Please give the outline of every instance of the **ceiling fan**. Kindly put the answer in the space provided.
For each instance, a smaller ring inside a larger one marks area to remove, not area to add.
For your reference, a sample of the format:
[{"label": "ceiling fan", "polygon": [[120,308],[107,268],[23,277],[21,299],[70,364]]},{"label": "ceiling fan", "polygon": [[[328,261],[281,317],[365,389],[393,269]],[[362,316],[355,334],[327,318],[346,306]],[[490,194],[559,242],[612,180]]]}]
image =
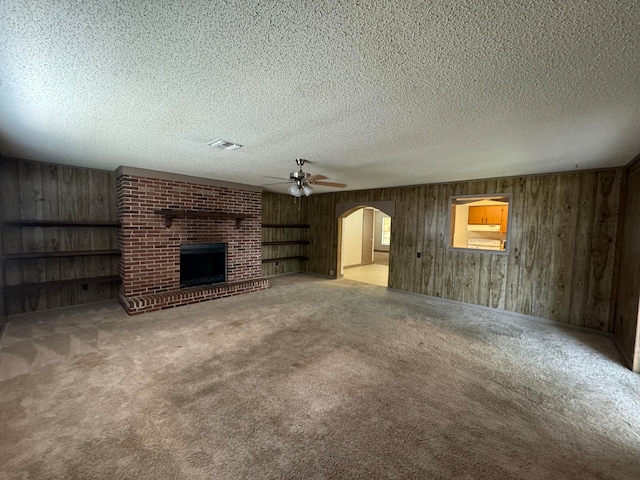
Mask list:
[{"label": "ceiling fan", "polygon": [[288,188],[289,193],[295,197],[300,197],[304,195],[308,196],[312,194],[313,190],[310,185],[317,185],[341,188],[345,188],[347,185],[343,183],[327,182],[322,180],[329,178],[322,175],[312,175],[302,170],[302,166],[307,162],[305,159],[299,158],[295,160],[299,167],[298,171],[291,172],[288,180],[277,177],[264,177],[267,178],[274,178],[283,180],[287,180],[286,184],[292,182],[292,185]]}]

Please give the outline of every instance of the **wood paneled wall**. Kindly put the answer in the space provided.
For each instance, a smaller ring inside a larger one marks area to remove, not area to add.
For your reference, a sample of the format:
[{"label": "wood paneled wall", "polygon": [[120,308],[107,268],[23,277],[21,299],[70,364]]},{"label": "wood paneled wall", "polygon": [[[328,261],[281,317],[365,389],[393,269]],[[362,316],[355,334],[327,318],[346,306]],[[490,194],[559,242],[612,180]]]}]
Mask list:
[{"label": "wood paneled wall", "polygon": [[[0,220],[103,221],[117,221],[115,177],[113,172],[6,158],[0,158]],[[6,254],[55,251],[86,250],[106,250],[117,249],[117,229],[113,227],[27,227],[6,226],[2,227],[2,252]],[[52,281],[73,278],[94,277],[117,274],[117,256],[86,256],[73,257],[8,260],[4,262],[4,276],[8,285]],[[114,282],[103,284],[54,286],[12,293],[6,297],[6,314],[12,314],[116,298],[117,286]]]},{"label": "wood paneled wall", "polygon": [[618,277],[618,285],[615,318],[613,324],[612,332],[618,341],[628,361],[633,364],[633,371],[640,372],[640,341],[638,333],[640,290],[640,161],[636,161],[626,172],[626,197],[623,210],[622,228],[623,232],[620,244],[620,267]]},{"label": "wood paneled wall", "polygon": [[[613,305],[611,301],[618,215],[623,170],[616,169],[463,182],[313,195],[303,200],[303,220],[310,223],[310,243],[306,272],[328,275],[337,270],[337,222],[335,210],[336,203],[394,201],[396,214],[392,223],[389,287],[396,289],[506,310],[604,331],[608,331]],[[450,195],[512,193],[511,251],[508,256],[492,254],[448,251],[446,229]]]},{"label": "wood paneled wall", "polygon": [[[303,212],[302,205],[308,198],[297,199],[291,195],[263,192],[262,199],[262,224],[299,224],[306,223],[303,219]],[[308,240],[308,229],[288,228],[262,228],[262,242]],[[300,256],[307,256],[308,245],[268,245],[262,247],[262,255],[264,259]],[[295,259],[276,262],[263,263],[262,270],[263,276],[267,276],[301,271],[306,261]]]}]

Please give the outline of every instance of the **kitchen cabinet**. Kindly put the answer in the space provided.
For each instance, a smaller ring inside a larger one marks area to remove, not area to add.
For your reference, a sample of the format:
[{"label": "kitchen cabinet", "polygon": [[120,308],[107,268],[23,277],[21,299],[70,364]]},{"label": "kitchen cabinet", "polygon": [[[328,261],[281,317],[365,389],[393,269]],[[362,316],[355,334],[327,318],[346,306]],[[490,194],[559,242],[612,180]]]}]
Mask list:
[{"label": "kitchen cabinet", "polygon": [[470,206],[468,216],[468,224],[484,224],[484,208],[486,207],[480,206]]},{"label": "kitchen cabinet", "polygon": [[508,211],[508,206],[504,206],[500,207],[501,210],[500,233],[505,234],[507,233]]},{"label": "kitchen cabinet", "polygon": [[491,225],[497,225],[502,223],[503,210],[504,207],[497,205],[495,206],[469,206],[468,224],[475,225],[482,225],[486,224]]},{"label": "kitchen cabinet", "polygon": [[502,213],[502,206],[485,206],[485,214],[486,224],[496,225],[501,223]]}]

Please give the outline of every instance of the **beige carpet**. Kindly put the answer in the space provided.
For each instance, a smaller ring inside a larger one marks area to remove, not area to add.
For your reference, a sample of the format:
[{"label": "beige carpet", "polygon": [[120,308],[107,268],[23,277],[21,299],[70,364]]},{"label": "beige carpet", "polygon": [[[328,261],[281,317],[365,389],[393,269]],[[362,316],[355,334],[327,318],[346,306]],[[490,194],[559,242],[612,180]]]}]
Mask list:
[{"label": "beige carpet", "polygon": [[359,478],[480,479],[640,479],[640,376],[624,369],[610,338],[452,305],[356,282],[298,275],[274,278],[270,290],[130,318],[113,302],[12,317],[0,342],[0,479],[113,479]]}]

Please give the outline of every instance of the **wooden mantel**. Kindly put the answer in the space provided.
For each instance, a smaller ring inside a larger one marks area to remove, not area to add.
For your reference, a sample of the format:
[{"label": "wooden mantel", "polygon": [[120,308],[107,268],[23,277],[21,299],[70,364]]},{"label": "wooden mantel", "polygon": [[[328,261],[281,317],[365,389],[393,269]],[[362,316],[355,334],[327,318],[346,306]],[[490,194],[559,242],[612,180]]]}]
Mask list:
[{"label": "wooden mantel", "polygon": [[165,223],[166,227],[170,227],[173,219],[178,217],[189,218],[203,218],[226,219],[236,219],[236,228],[239,228],[242,220],[246,218],[251,218],[252,215],[237,213],[232,213],[216,212],[193,210],[160,209],[153,212],[165,216]]}]

